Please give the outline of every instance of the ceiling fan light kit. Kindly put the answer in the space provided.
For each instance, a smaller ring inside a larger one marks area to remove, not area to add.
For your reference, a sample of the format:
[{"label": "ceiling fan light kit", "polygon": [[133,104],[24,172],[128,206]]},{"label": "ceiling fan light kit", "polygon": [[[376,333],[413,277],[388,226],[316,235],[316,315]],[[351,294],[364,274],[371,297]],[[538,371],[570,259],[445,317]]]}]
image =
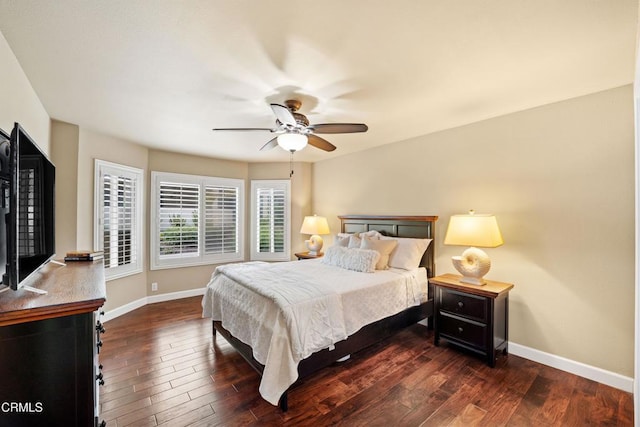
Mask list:
[{"label": "ceiling fan light kit", "polygon": [[306,116],[296,111],[302,106],[300,100],[286,100],[285,105],[275,104],[270,104],[273,112],[276,117],[276,128],[214,128],[213,131],[268,131],[279,135],[262,146],[260,150],[266,150],[279,146],[292,153],[301,150],[308,144],[325,151],[332,151],[337,148],[328,141],[315,134],[332,134],[365,132],[369,129],[366,124],[348,123],[338,123],[310,124]]},{"label": "ceiling fan light kit", "polygon": [[278,136],[277,139],[278,145],[282,148],[287,151],[292,152],[298,151],[307,146],[308,140],[307,136],[302,134],[296,133],[285,133]]}]

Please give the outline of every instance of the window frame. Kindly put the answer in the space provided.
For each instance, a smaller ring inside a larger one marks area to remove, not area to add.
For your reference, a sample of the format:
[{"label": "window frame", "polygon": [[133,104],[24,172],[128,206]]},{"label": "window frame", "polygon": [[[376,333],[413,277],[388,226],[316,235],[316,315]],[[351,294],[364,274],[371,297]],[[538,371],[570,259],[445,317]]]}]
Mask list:
[{"label": "window frame", "polygon": [[[251,260],[272,261],[291,261],[291,181],[282,179],[284,180],[251,180],[251,207],[250,246]],[[285,206],[284,247],[283,252],[261,252],[257,251],[258,227],[257,229],[258,213],[258,204],[257,191],[262,188],[280,189],[284,188],[285,192]]]},{"label": "window frame", "polygon": [[103,231],[104,217],[104,193],[103,176],[107,174],[131,179],[135,182],[134,213],[131,217],[133,233],[132,244],[135,248],[135,262],[114,267],[105,267],[105,279],[108,281],[136,274],[142,273],[144,252],[143,240],[144,230],[143,216],[144,202],[144,170],[137,168],[97,159],[95,159],[94,164],[94,250],[104,251],[104,235]]},{"label": "window frame", "polygon": [[[155,171],[151,171],[151,200],[150,209],[152,213],[150,217],[150,270],[156,270],[196,266],[202,265],[219,264],[230,262],[244,261],[244,229],[245,181],[241,179],[203,176]],[[198,199],[199,203],[198,218],[204,219],[198,221],[198,256],[161,257],[159,252],[160,248],[160,220],[159,216],[160,212],[160,186],[161,182],[170,182],[187,185],[195,185],[199,186]],[[236,223],[237,249],[235,253],[205,254],[202,250],[205,234],[204,228],[206,207],[203,201],[204,189],[208,186],[233,187],[237,189]]]}]

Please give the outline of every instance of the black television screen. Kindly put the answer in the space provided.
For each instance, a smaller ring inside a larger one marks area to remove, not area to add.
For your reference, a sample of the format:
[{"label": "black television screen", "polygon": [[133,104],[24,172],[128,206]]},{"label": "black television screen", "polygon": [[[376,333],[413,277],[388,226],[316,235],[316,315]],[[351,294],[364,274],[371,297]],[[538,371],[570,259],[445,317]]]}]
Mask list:
[{"label": "black television screen", "polygon": [[16,123],[10,137],[8,162],[9,168],[8,212],[5,216],[6,230],[6,269],[3,277],[3,283],[16,291],[30,275],[50,260],[55,254],[55,223],[54,219],[55,201],[55,168],[53,164],[18,123]]}]

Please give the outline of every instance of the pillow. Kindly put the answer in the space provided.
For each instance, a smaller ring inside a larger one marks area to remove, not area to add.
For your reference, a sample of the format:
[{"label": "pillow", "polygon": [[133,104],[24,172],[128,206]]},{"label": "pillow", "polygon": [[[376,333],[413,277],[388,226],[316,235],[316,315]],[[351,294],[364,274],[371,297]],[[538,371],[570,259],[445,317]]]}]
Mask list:
[{"label": "pillow", "polygon": [[363,238],[379,239],[381,235],[377,230],[371,230],[366,232],[350,233],[337,233],[337,239],[341,238],[348,239],[348,245],[341,242],[340,246],[345,246],[349,248],[360,248],[361,244]]},{"label": "pillow", "polygon": [[370,231],[358,233],[356,234],[359,234],[361,238],[364,237],[374,239],[381,239],[379,238],[383,235],[381,233],[375,230],[370,230]]},{"label": "pillow", "polygon": [[338,246],[347,247],[348,247],[349,244],[350,238],[349,236],[343,237],[342,238],[339,234],[334,240],[334,245]]},{"label": "pillow", "polygon": [[397,241],[393,240],[377,240],[366,238],[362,240],[361,249],[371,249],[376,251],[380,253],[380,257],[376,265],[376,270],[384,270],[389,268],[389,259],[390,255],[397,245]]},{"label": "pillow", "polygon": [[419,267],[422,257],[432,240],[433,239],[407,238],[381,236],[381,240],[396,240],[398,243],[397,247],[391,252],[389,259],[389,267],[398,268],[407,270],[411,270]]},{"label": "pillow", "polygon": [[349,237],[349,242],[347,246],[349,248],[360,248],[362,240],[357,233]]},{"label": "pillow", "polygon": [[351,249],[335,245],[326,249],[324,257],[321,260],[322,263],[350,270],[369,273],[375,272],[375,267],[380,256],[378,252],[374,250],[362,249],[357,248]]}]

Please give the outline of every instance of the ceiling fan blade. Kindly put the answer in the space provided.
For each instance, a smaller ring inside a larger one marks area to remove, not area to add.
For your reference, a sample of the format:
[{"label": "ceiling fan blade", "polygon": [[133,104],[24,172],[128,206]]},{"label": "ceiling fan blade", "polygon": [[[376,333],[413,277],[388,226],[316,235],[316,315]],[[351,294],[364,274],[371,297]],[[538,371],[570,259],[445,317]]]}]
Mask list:
[{"label": "ceiling fan blade", "polygon": [[337,148],[335,146],[326,140],[322,138],[312,134],[306,136],[308,136],[308,144],[325,151],[333,151]]},{"label": "ceiling fan blade", "polygon": [[308,127],[315,133],[327,134],[348,133],[366,132],[368,130],[368,126],[366,124],[348,123],[327,123],[325,124],[314,124]]},{"label": "ceiling fan blade", "polygon": [[278,145],[277,136],[269,141],[264,145],[260,148],[260,151],[265,151],[274,148]]},{"label": "ceiling fan blade", "polygon": [[266,131],[273,132],[277,131],[275,129],[267,128],[214,128],[211,130],[216,131]]},{"label": "ceiling fan blade", "polygon": [[294,126],[298,125],[295,118],[291,112],[288,108],[282,105],[278,104],[270,104],[273,111],[279,121],[284,124]]}]

